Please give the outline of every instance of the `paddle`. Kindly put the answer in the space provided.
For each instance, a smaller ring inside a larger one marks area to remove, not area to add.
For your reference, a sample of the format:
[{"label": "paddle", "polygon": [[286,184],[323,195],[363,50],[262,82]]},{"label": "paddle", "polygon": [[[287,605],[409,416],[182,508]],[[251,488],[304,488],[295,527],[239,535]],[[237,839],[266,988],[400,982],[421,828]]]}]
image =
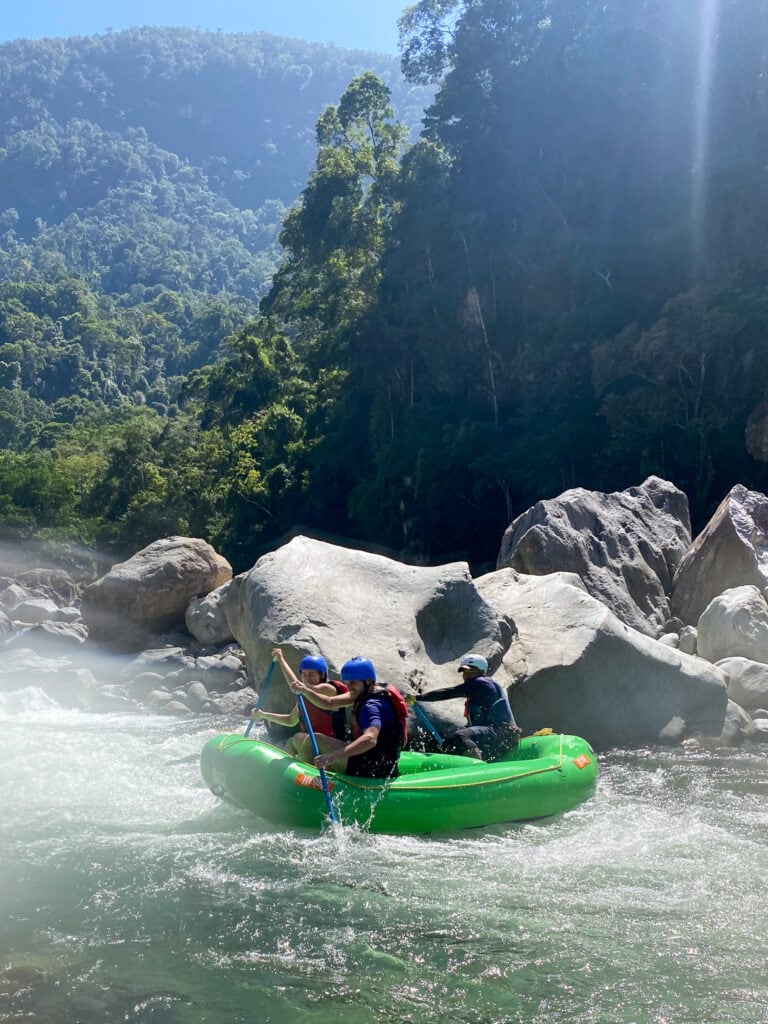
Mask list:
[{"label": "paddle", "polygon": [[438,746],[442,746],[444,741],[433,724],[431,722],[426,714],[416,700],[411,706],[418,719],[427,731],[432,735]]},{"label": "paddle", "polygon": [[[270,683],[273,672],[276,665],[276,660],[274,657],[271,662],[262,686],[260,692],[257,702],[253,710],[259,710]],[[251,719],[248,724],[244,734],[245,737],[248,737],[254,724],[255,719]]]},{"label": "paddle", "polygon": [[[320,753],[316,739],[309,717],[306,707],[303,695],[297,692],[296,697],[300,714],[311,743],[315,757],[319,756]],[[327,805],[330,819],[332,823],[336,823],[337,819],[332,802],[326,774],[323,768],[318,768],[323,791]]]}]

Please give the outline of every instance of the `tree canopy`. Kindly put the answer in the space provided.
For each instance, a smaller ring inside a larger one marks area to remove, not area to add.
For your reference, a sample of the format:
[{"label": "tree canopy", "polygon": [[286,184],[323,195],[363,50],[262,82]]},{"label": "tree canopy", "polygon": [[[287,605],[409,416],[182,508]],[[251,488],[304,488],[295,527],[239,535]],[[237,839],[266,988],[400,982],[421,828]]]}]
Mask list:
[{"label": "tree canopy", "polygon": [[[766,228],[768,0],[723,0],[709,7],[643,0],[420,0],[400,19],[405,85],[368,55],[314,108],[314,133],[294,120],[297,83],[330,82],[326,51],[292,50],[284,41],[248,47],[244,38],[139,32],[70,45],[47,42],[24,76],[13,64],[35,51],[31,43],[0,50],[1,100],[0,194],[12,196],[2,216],[0,311],[0,421],[9,487],[2,514],[18,531],[78,530],[118,549],[166,532],[201,531],[240,567],[298,526],[386,546],[407,558],[432,561],[465,556],[476,567],[492,564],[504,526],[533,502],[576,485],[613,491],[658,472],[688,492],[697,526],[736,481],[764,491],[768,458]],[[280,176],[286,190],[254,191],[269,162],[312,147],[313,160]],[[278,79],[282,93],[268,143],[252,112]],[[408,105],[431,89],[421,137],[415,138]],[[232,103],[226,130],[210,111],[217,95]],[[21,501],[35,467],[45,494]]]}]

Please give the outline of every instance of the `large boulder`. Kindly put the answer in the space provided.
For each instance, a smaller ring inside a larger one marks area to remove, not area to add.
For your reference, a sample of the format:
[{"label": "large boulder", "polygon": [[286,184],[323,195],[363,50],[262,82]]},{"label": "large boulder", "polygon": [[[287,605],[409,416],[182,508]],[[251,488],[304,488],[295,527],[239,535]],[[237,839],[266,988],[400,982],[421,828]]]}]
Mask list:
[{"label": "large boulder", "polygon": [[660,636],[671,614],[669,598],[673,576],[691,541],[690,519],[686,495],[669,483],[652,475],[641,486],[607,494],[579,488],[567,491],[554,499],[541,501],[511,523],[503,536],[497,568],[510,567],[528,575],[544,575],[561,571],[573,572],[580,576],[590,594],[604,603],[626,624],[651,636]]},{"label": "large boulder", "polygon": [[680,563],[673,580],[671,601],[674,611],[684,622],[694,625],[711,601],[726,590],[745,585],[752,585],[763,591],[768,581],[768,497],[758,492],[750,491],[741,485],[735,485],[719,506],[705,528],[696,538]]},{"label": "large boulder", "polygon": [[500,614],[513,618],[518,631],[496,674],[497,681],[508,684],[510,699],[517,722],[525,729],[552,728],[556,731],[581,735],[598,748],[634,746],[647,743],[676,743],[695,733],[719,737],[724,729],[727,700],[725,675],[714,666],[698,658],[690,657],[625,625],[608,608],[560,573],[542,577],[521,575],[509,568],[479,578],[475,583],[486,602]]},{"label": "large boulder", "polygon": [[[446,685],[457,682],[456,668],[459,658],[470,649],[483,652],[492,664],[498,664],[513,632],[503,615],[495,613],[480,597],[465,562],[433,567],[409,566],[379,555],[353,550],[298,536],[279,549],[260,558],[250,571],[234,578],[226,594],[225,609],[233,633],[245,651],[249,675],[258,684],[265,678],[274,645],[281,645],[294,668],[302,654],[321,653],[335,672],[349,657],[364,656],[373,660],[379,678],[398,686]],[[287,690],[273,685],[269,703],[288,700]]]},{"label": "large boulder", "polygon": [[220,586],[233,576],[231,566],[205,540],[174,536],[150,544],[126,561],[113,566],[108,573],[84,589],[81,610],[89,631],[89,637],[123,649],[137,649],[145,645],[147,639],[182,622],[190,600],[206,594]]},{"label": "large boulder", "polygon": [[728,589],[712,600],[699,618],[697,630],[697,651],[700,656],[712,662],[728,658],[742,657],[757,662],[768,663],[768,604],[760,589],[751,584]]}]

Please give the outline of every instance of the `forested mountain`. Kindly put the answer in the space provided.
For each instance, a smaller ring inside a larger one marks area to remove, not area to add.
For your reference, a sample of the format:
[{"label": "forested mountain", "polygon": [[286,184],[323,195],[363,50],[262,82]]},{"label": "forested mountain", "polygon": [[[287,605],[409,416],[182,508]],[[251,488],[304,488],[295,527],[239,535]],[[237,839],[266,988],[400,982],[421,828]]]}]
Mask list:
[{"label": "forested mountain", "polygon": [[5,231],[0,268],[5,275],[35,272],[48,279],[67,270],[81,272],[97,290],[120,294],[135,286],[160,285],[215,293],[226,290],[255,299],[263,293],[277,264],[276,235],[284,212],[301,191],[314,155],[314,122],[327,104],[336,100],[355,73],[371,69],[393,85],[400,116],[415,129],[420,124],[426,93],[403,82],[393,58],[254,33],[233,35],[188,30],[146,28],[87,38],[18,41],[0,45],[0,229]]},{"label": "forested mountain", "polygon": [[[412,135],[417,133],[429,91],[405,82],[394,58],[255,33],[232,35],[177,29],[138,29],[92,38],[25,40],[0,45],[0,445],[7,449],[6,498],[0,504],[0,518],[11,535],[44,529],[92,538],[94,527],[102,544],[118,537],[131,547],[130,529],[111,524],[122,513],[109,504],[93,523],[83,503],[83,490],[100,475],[111,443],[121,447],[137,422],[152,424],[151,437],[179,412],[177,401],[185,374],[219,358],[225,338],[255,313],[281,257],[277,238],[284,215],[301,191],[315,155],[315,122],[326,105],[336,100],[354,75],[370,68],[390,83]],[[77,474],[51,504],[30,490],[26,462],[40,475],[40,451],[59,470],[76,464],[58,457],[68,444],[89,467],[86,486]]]},{"label": "forested mountain", "polygon": [[[419,0],[402,18],[403,68],[412,86],[435,89],[421,139],[409,141],[409,120],[378,74],[356,66],[316,122],[314,163],[280,235],[284,259],[253,318],[232,317],[231,294],[248,303],[258,291],[248,231],[264,239],[278,211],[249,192],[269,161],[270,144],[288,153],[287,112],[278,131],[256,142],[239,106],[237,127],[214,125],[196,73],[179,76],[176,51],[147,48],[153,99],[128,105],[131,78],[108,78],[123,98],[102,121],[88,88],[104,95],[103,79],[58,72],[84,108],[71,138],[101,132],[116,140],[111,169],[119,165],[125,202],[93,192],[94,232],[70,220],[81,216],[42,171],[28,181],[62,215],[31,229],[44,200],[20,210],[3,249],[17,323],[44,315],[45,367],[74,345],[87,354],[86,407],[34,386],[48,374],[18,356],[19,327],[3,328],[6,415],[34,417],[18,453],[5,455],[0,514],[21,529],[79,535],[128,549],[169,531],[209,536],[239,567],[295,524],[391,546],[410,558],[492,560],[507,521],[534,501],[572,486],[620,489],[658,472],[687,490],[698,526],[734,481],[765,490],[768,453],[768,189],[767,0],[721,0],[707,5],[635,0]],[[64,122],[47,86],[7,108],[2,174],[35,148],[24,133]],[[22,288],[45,281],[55,306],[63,267],[76,264],[84,276],[76,310],[37,313]],[[148,359],[131,368],[131,340],[147,323],[158,327],[155,366],[166,357],[163,330],[175,348],[164,394]],[[110,381],[147,396],[141,409],[131,397],[118,420],[106,414]],[[220,136],[247,135],[254,166],[239,164]],[[166,246],[152,243],[163,201],[178,240]],[[88,350],[82,324],[95,324],[115,341]],[[176,136],[189,118],[199,150],[180,153]],[[54,424],[44,424],[29,403],[62,403]],[[174,112],[166,135],[155,129],[163,108]],[[56,169],[77,160],[57,142]],[[169,290],[195,295],[195,302],[174,306]],[[113,230],[129,248],[105,251]],[[51,57],[39,72],[42,82],[61,64]],[[97,371],[110,352],[114,368],[101,380]],[[215,149],[225,164],[205,159],[201,148]],[[226,357],[214,358],[229,328]]]}]

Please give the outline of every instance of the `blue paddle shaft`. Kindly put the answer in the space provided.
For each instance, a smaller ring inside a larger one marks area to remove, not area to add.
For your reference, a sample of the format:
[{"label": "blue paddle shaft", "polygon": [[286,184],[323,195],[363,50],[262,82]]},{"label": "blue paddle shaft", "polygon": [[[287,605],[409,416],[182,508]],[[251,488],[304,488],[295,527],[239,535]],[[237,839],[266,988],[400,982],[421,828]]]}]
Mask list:
[{"label": "blue paddle shaft", "polygon": [[[310,740],[315,758],[320,754],[317,742],[309,717],[306,707],[303,695],[299,692],[297,695],[297,703],[301,717]],[[323,768],[318,768],[319,774],[323,791],[328,809],[330,820],[335,823],[337,820],[331,797],[327,779],[325,772]]]},{"label": "blue paddle shaft", "polygon": [[417,701],[412,706],[417,717],[422,724],[435,740],[440,747],[444,741],[426,714]]},{"label": "blue paddle shaft", "polygon": [[[273,672],[276,665],[276,659],[273,659],[270,665],[260,691],[254,711],[260,709],[263,700],[270,683]],[[248,737],[253,726],[255,719],[251,719],[248,724],[244,733],[245,737]]]}]

